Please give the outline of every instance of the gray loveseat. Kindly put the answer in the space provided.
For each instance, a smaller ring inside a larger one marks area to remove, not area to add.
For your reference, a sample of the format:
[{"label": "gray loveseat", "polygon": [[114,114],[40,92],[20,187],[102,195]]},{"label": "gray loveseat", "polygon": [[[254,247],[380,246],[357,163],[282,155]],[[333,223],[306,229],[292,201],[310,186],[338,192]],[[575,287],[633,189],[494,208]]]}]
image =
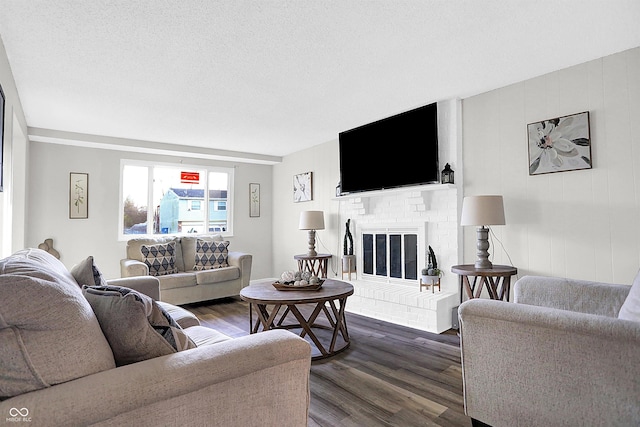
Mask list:
[{"label": "gray loveseat", "polygon": [[[182,326],[182,330],[198,347],[118,366],[115,347],[106,337],[104,319],[94,316],[95,305],[90,305],[76,278],[54,257],[39,249],[22,250],[0,261],[0,415],[9,423],[17,425],[25,422],[32,426],[128,425],[285,426],[298,427],[307,423],[309,396],[310,345],[289,331],[275,330],[233,339],[199,324],[198,319],[185,310],[165,303],[160,303]],[[108,285],[134,288],[154,298],[159,296],[158,280],[151,276],[109,280]],[[159,334],[146,328],[147,335],[159,339]]]},{"label": "gray loveseat", "polygon": [[633,286],[546,277],[525,276],[516,282],[514,289],[515,303],[481,299],[467,300],[459,308],[465,412],[472,418],[495,427],[542,426],[640,426],[640,338],[640,277],[636,277]]},{"label": "gray loveseat", "polygon": [[228,251],[227,267],[198,271],[194,269],[196,261],[196,246],[198,239],[211,242],[223,242],[221,235],[189,236],[175,237],[171,236],[152,238],[137,238],[128,240],[126,250],[126,258],[121,260],[121,277],[149,276],[149,266],[144,262],[144,256],[140,249],[143,245],[148,246],[166,244],[170,242],[175,242],[175,265],[177,272],[170,274],[158,276],[160,287],[160,300],[179,305],[239,295],[240,290],[244,287],[249,285],[252,265],[252,254],[236,251]]}]

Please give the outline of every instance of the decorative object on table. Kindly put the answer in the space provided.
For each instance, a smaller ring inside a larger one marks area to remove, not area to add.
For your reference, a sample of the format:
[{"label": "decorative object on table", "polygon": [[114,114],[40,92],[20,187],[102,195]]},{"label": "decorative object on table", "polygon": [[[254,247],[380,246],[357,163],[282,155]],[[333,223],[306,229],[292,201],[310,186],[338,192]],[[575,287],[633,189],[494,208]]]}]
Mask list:
[{"label": "decorative object on table", "polygon": [[293,182],[293,196],[294,202],[312,201],[312,172],[303,173],[294,175]]},{"label": "decorative object on table", "polygon": [[343,247],[342,270],[342,278],[345,272],[348,273],[349,280],[351,280],[351,272],[355,272],[355,256],[353,252],[353,239],[352,234],[350,230],[350,219],[348,219],[345,224],[345,233],[343,241]]},{"label": "decorative object on table", "polygon": [[69,219],[88,219],[88,173],[77,173],[71,172],[70,175],[69,202]]},{"label": "decorative object on table", "polygon": [[49,238],[42,243],[38,245],[38,248],[47,252],[52,255],[58,259],[60,259],[60,255],[58,251],[53,247],[53,239]]},{"label": "decorative object on table", "polygon": [[309,256],[317,256],[317,253],[315,249],[315,234],[316,230],[320,230],[324,229],[324,222],[323,211],[302,211],[300,215],[299,224],[299,230],[308,230],[308,242],[309,248],[307,254]]},{"label": "decorative object on table", "polygon": [[445,166],[441,173],[441,183],[444,184],[454,184],[454,172],[451,168],[448,162]]},{"label": "decorative object on table", "polygon": [[475,263],[475,268],[492,268],[492,264],[489,260],[489,243],[488,238],[489,228],[486,226],[495,225],[505,225],[505,219],[503,201],[502,196],[496,195],[482,195],[478,196],[470,196],[464,197],[463,202],[460,226],[466,226],[473,225],[478,226],[477,233],[477,254],[478,258]]},{"label": "decorative object on table", "polygon": [[260,184],[256,183],[249,183],[250,211],[250,217],[260,217]]},{"label": "decorative object on table", "polygon": [[273,283],[274,287],[279,290],[316,290],[320,288],[325,281],[307,271],[286,271],[281,274],[281,279]]},{"label": "decorative object on table", "polygon": [[534,175],[557,172],[587,169],[592,169],[592,160],[590,134],[590,122],[589,111],[527,124],[528,138],[529,168],[529,175]]},{"label": "decorative object on table", "polygon": [[4,191],[3,190],[3,179],[4,169],[3,148],[4,123],[4,115],[5,99],[3,91],[0,85],[0,192]]},{"label": "decorative object on table", "polygon": [[432,287],[432,292],[434,292],[436,286],[440,291],[440,278],[443,274],[442,270],[438,268],[437,259],[434,251],[431,246],[428,246],[427,263],[426,267],[421,270],[420,287],[421,292],[423,287],[427,288]]}]

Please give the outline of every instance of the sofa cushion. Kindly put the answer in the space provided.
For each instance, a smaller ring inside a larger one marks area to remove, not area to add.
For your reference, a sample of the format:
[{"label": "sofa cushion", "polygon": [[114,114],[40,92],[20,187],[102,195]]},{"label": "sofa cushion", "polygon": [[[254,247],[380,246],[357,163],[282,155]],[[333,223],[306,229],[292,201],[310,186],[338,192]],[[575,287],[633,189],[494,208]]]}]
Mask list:
[{"label": "sofa cushion", "polygon": [[240,276],[240,269],[235,266],[230,266],[216,269],[208,270],[204,270],[195,272],[195,278],[198,285],[205,285],[223,282],[238,279]]},{"label": "sofa cushion", "polygon": [[95,264],[93,256],[90,256],[72,267],[70,271],[79,286],[106,286],[107,284],[101,273]]},{"label": "sofa cushion", "polygon": [[80,288],[63,264],[49,253],[39,249],[26,249],[0,261],[0,399],[40,389],[113,368],[115,364],[110,347],[89,304],[83,296]]},{"label": "sofa cushion", "polygon": [[173,236],[163,236],[161,237],[142,237],[130,239],[127,243],[126,254],[127,254],[126,258],[144,262],[142,254],[140,249],[142,245],[150,245],[161,244],[171,242],[176,242],[175,250],[176,260],[176,266],[179,271],[185,271],[183,260],[181,239]]},{"label": "sofa cushion", "polygon": [[187,273],[183,272],[162,276],[157,276],[160,283],[160,291],[165,290],[172,289],[189,287],[197,285],[196,278],[193,271]]},{"label": "sofa cushion", "polygon": [[640,322],[640,270],[636,276],[627,296],[627,297],[622,305],[619,313],[618,318],[628,320]]},{"label": "sofa cushion", "polygon": [[185,333],[199,346],[209,345],[230,340],[230,337],[216,330],[204,327],[205,326],[193,326],[185,329]]},{"label": "sofa cushion", "polygon": [[141,245],[140,249],[143,257],[143,261],[149,268],[149,274],[153,276],[161,276],[169,274],[173,274],[178,272],[176,265],[176,242],[173,241],[162,244],[148,245]]},{"label": "sofa cushion", "polygon": [[175,321],[163,308],[149,297],[145,295],[128,288],[112,286],[88,287],[84,286],[83,292],[97,316],[100,326],[110,345],[117,365],[120,366],[193,348],[196,346]]},{"label": "sofa cushion", "polygon": [[195,264],[196,244],[198,239],[200,239],[209,242],[215,242],[224,241],[223,237],[219,233],[214,235],[206,235],[184,236],[180,239],[182,250],[183,259],[184,265],[184,270],[180,270],[186,272],[193,271]]},{"label": "sofa cushion", "polygon": [[194,314],[183,308],[178,306],[161,301],[155,301],[163,309],[184,329],[188,328],[192,326],[199,326],[200,322]]},{"label": "sofa cushion", "polygon": [[206,270],[227,267],[229,241],[215,242],[216,241],[209,242],[202,239],[197,239],[196,244],[196,249],[194,270]]}]

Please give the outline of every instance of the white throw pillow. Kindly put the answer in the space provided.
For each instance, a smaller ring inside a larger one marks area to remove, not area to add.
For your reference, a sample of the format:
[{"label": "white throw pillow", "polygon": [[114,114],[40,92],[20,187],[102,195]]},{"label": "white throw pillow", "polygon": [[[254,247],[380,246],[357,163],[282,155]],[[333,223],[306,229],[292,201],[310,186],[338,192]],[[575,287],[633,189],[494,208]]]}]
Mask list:
[{"label": "white throw pillow", "polygon": [[628,320],[640,322],[640,270],[635,278],[628,295],[619,312],[618,318]]}]

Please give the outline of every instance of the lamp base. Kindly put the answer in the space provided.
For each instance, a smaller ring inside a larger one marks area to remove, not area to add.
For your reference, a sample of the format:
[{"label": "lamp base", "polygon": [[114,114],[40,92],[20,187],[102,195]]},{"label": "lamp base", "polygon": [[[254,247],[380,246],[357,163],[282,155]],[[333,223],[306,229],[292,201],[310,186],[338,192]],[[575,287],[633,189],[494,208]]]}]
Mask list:
[{"label": "lamp base", "polygon": [[490,245],[488,239],[489,227],[482,226],[477,228],[477,256],[478,258],[475,263],[475,268],[482,269],[489,269],[493,267],[492,263],[489,260],[489,254],[488,250]]},{"label": "lamp base", "polygon": [[315,249],[315,230],[309,230],[308,235],[308,249],[307,256],[313,257],[317,256],[317,253]]}]

